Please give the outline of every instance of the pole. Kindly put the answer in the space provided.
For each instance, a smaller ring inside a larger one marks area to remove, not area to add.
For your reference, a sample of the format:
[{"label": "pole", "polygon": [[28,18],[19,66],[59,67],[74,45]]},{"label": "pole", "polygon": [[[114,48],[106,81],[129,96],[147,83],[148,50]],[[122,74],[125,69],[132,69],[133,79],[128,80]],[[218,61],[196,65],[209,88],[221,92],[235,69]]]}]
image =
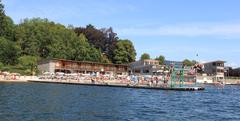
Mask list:
[{"label": "pole", "polygon": [[176,72],[173,66],[171,76],[171,82],[170,86],[171,88],[175,87],[176,76]]},{"label": "pole", "polygon": [[184,69],[183,67],[181,71],[180,69],[180,87],[183,87],[184,79]]}]

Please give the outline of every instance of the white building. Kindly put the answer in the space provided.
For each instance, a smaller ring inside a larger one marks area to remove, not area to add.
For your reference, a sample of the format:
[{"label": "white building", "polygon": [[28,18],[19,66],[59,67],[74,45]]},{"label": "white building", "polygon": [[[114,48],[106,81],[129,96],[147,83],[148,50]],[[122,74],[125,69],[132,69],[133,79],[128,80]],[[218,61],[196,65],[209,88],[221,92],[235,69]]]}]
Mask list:
[{"label": "white building", "polygon": [[146,60],[141,60],[134,62],[130,64],[130,68],[133,74],[137,74],[150,75],[154,75],[158,73],[159,71],[160,69],[161,71],[161,65],[160,67],[159,62],[158,60],[148,59],[144,59]]},{"label": "white building", "polygon": [[213,80],[216,81],[220,81],[224,80],[224,65],[225,61],[224,61],[219,60],[215,61],[204,63],[204,72],[209,76],[213,76]]}]

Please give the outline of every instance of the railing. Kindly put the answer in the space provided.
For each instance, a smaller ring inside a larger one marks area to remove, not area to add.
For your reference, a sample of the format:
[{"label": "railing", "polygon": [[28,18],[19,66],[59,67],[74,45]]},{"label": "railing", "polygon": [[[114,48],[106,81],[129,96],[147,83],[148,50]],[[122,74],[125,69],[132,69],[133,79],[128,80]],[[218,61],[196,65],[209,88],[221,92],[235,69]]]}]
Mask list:
[{"label": "railing", "polygon": [[236,80],[240,80],[240,77],[225,77],[225,79],[231,79]]}]

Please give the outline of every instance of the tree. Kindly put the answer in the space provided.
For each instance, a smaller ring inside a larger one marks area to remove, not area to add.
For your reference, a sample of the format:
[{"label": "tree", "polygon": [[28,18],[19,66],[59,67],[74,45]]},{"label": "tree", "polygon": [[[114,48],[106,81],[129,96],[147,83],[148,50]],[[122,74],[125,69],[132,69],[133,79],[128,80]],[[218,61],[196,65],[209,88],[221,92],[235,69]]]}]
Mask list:
[{"label": "tree", "polygon": [[101,62],[104,63],[112,63],[108,58],[105,53],[102,53],[101,56]]},{"label": "tree", "polygon": [[1,70],[4,66],[4,65],[1,61],[0,64],[0,72]]},{"label": "tree", "polygon": [[19,65],[23,68],[25,68],[25,72],[31,72],[28,74],[34,75],[35,75],[35,74],[37,70],[37,65],[38,57],[34,56],[22,56],[18,58]]},{"label": "tree", "polygon": [[143,53],[141,56],[141,60],[150,59],[150,55],[147,53]]},{"label": "tree", "polygon": [[95,48],[90,45],[87,40],[87,39],[84,34],[80,34],[80,35],[77,40],[74,41],[76,42],[72,42],[73,56],[71,59],[73,60],[84,61],[91,61],[100,62],[101,60],[101,52]]},{"label": "tree", "polygon": [[161,55],[155,59],[158,60],[160,65],[163,65],[165,60],[165,57],[162,55]]},{"label": "tree", "polygon": [[132,62],[135,61],[136,56],[136,52],[134,47],[131,41],[129,40],[119,40],[116,46],[116,49],[114,51],[114,63],[119,64],[127,64]]},{"label": "tree", "polygon": [[100,51],[106,55],[110,61],[114,61],[114,51],[116,47],[117,41],[118,43],[118,38],[116,33],[114,33],[112,28],[111,27],[107,29],[105,28],[100,29],[96,29],[93,25],[90,24],[85,27],[86,28],[80,27],[75,28],[75,33],[79,36],[80,34],[84,34],[86,37],[91,46],[96,47],[94,48],[100,49]]},{"label": "tree", "polygon": [[49,48],[48,48],[51,43],[54,40],[61,37],[59,37],[53,36],[53,32],[50,31],[52,30],[56,30],[53,28],[54,24],[54,22],[52,26],[51,23],[46,19],[34,18],[32,19],[24,19],[23,22],[18,25],[17,24],[15,37],[18,44],[21,48],[21,55],[27,55],[45,57],[43,58],[48,57],[49,53]]},{"label": "tree", "polygon": [[183,62],[184,65],[188,66],[192,66],[193,65],[191,61],[187,59],[186,58]]},{"label": "tree", "polygon": [[19,46],[21,47],[21,54],[22,56],[27,55],[34,56],[38,56],[42,58],[57,58],[73,60],[84,61],[90,61],[101,62],[102,58],[100,49],[97,49],[93,46],[88,43],[88,40],[84,34],[81,34],[77,35],[71,28],[69,29],[64,26],[60,24],[56,24],[53,22],[48,21],[47,19],[34,18],[32,19],[26,19],[16,27],[16,33],[15,37]]},{"label": "tree", "polygon": [[5,15],[4,9],[4,5],[3,5],[1,0],[0,1],[0,29],[1,27],[0,32],[0,36],[2,36],[3,31],[2,33],[3,29],[2,30],[3,27],[3,23]]},{"label": "tree", "polygon": [[196,60],[192,60],[192,65],[194,65],[198,63]]},{"label": "tree", "polygon": [[9,40],[13,40],[14,38],[14,23],[13,21],[10,17],[6,16],[4,10],[4,6],[1,2],[1,0],[0,1],[0,36],[4,37]]},{"label": "tree", "polygon": [[2,37],[0,37],[0,62],[4,63],[2,64],[7,64],[7,65],[11,64],[12,65],[17,63],[17,59],[19,55],[19,49],[14,42],[13,42]]}]

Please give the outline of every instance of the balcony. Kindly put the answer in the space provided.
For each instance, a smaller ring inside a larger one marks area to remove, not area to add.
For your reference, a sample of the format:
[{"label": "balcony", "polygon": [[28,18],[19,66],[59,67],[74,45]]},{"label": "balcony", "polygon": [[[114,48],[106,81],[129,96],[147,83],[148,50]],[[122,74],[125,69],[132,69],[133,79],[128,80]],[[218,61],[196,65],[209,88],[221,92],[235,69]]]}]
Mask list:
[{"label": "balcony", "polygon": [[224,76],[224,73],[218,72],[217,75]]},{"label": "balcony", "polygon": [[220,66],[216,66],[217,70],[218,69],[224,70],[224,67]]}]

